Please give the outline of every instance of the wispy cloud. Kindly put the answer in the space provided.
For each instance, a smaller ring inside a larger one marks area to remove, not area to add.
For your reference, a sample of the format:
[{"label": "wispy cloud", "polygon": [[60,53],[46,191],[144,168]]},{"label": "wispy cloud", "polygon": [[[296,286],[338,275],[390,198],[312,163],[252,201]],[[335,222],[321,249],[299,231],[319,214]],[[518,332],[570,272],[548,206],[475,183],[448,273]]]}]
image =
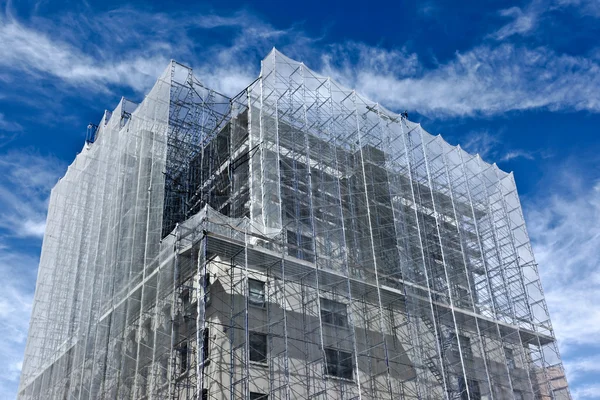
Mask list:
[{"label": "wispy cloud", "polygon": [[557,53],[545,47],[530,49],[509,44],[503,44],[496,47],[480,46],[465,52],[457,53],[454,59],[433,69],[423,69],[414,54],[407,54],[403,51],[380,51],[377,63],[388,67],[379,69],[371,60],[372,49],[353,46],[337,52],[338,62],[333,66],[328,57],[324,59],[325,71],[374,100],[395,109],[410,109],[431,117],[490,115],[516,110],[545,109],[556,111],[583,111],[600,112],[600,65],[597,60]]},{"label": "wispy cloud", "polygon": [[524,11],[518,7],[512,7],[507,9],[501,10],[499,14],[503,17],[512,19],[511,21],[492,34],[490,36],[497,40],[503,40],[516,34],[525,34],[530,32],[535,26],[540,13],[536,4],[535,4]]},{"label": "wispy cloud", "polygon": [[481,130],[469,131],[460,136],[460,144],[463,149],[472,154],[479,154],[481,158],[488,162],[509,161],[519,158],[523,158],[529,160],[533,160],[540,156],[545,159],[545,155],[541,149],[535,152],[512,148],[506,142],[504,138],[504,133],[503,129],[498,129],[495,133],[488,130]]},{"label": "wispy cloud", "polygon": [[600,392],[597,386],[580,386],[585,382],[595,382],[599,372],[600,350],[597,346],[600,333],[600,257],[600,182],[597,175],[590,177],[590,170],[586,167],[574,167],[573,163],[555,167],[558,174],[548,177],[549,194],[545,191],[539,193],[536,199],[525,202],[527,221],[545,291],[546,298],[561,349],[570,383],[579,382],[576,399],[600,398]]},{"label": "wispy cloud", "polygon": [[0,370],[0,398],[14,398],[14,391],[18,383],[22,364],[23,354],[26,339],[39,259],[36,251],[32,254],[26,250],[31,247],[37,248],[44,233],[47,204],[50,189],[64,171],[65,165],[53,157],[44,156],[30,151],[14,151],[0,153],[0,230],[0,274],[3,284],[0,294],[0,335],[3,339],[0,343],[0,359],[2,363]]},{"label": "wispy cloud", "polygon": [[529,160],[533,160],[535,158],[533,153],[528,151],[522,150],[510,150],[500,158],[500,161],[508,161],[519,158],[524,158]]},{"label": "wispy cloud", "polygon": [[6,285],[3,295],[0,299],[0,318],[6,320],[12,317],[15,321],[22,320],[17,324],[2,324],[4,332],[10,334],[3,334],[3,338],[7,339],[11,338],[18,342],[22,342],[26,339],[27,323],[19,312],[23,310],[29,312],[30,310],[34,284],[31,278],[35,278],[35,274],[37,263],[37,258],[18,253],[11,252],[3,248],[0,252],[0,270],[4,279],[10,281],[10,285]]},{"label": "wispy cloud", "polygon": [[484,159],[488,159],[488,157],[495,158],[499,150],[499,146],[501,145],[500,132],[495,133],[491,133],[488,131],[485,130],[479,131],[470,132],[464,136],[464,141],[460,144],[464,149],[471,153],[478,154]]},{"label": "wispy cloud", "polygon": [[[600,112],[600,60],[594,57],[575,56],[557,53],[548,47],[529,48],[508,43],[483,44],[457,53],[454,58],[433,67],[426,67],[416,54],[402,48],[386,49],[351,41],[326,44],[322,38],[311,37],[299,27],[276,28],[247,12],[241,12],[228,16],[137,13],[129,7],[90,17],[70,14],[60,21],[64,29],[56,29],[56,23],[37,17],[35,25],[4,16],[0,30],[0,69],[9,70],[17,65],[20,73],[27,73],[35,79],[51,77],[70,85],[98,92],[107,91],[114,87],[130,87],[140,95],[148,89],[172,57],[194,67],[196,74],[208,85],[228,95],[234,95],[258,76],[258,62],[275,43],[284,51],[374,100],[396,110],[411,110],[433,118],[498,114],[513,110],[546,109],[556,111],[581,111]],[[511,32],[525,32],[530,26],[526,12],[515,7],[502,12],[515,21],[501,36],[505,37]],[[219,44],[204,41],[198,33],[214,29],[223,39]],[[94,38],[93,45],[85,42],[85,38]],[[134,48],[130,43],[144,43]],[[50,35],[55,30],[61,34]]]},{"label": "wispy cloud", "polygon": [[600,399],[600,383],[594,383],[590,384],[585,384],[572,390],[572,394],[575,400],[595,400]]},{"label": "wispy cloud", "polygon": [[15,20],[5,18],[0,24],[0,40],[3,44],[0,48],[0,66],[7,69],[18,68],[21,74],[25,73],[38,78],[57,78],[65,82],[78,86],[88,85],[93,91],[105,91],[107,85],[126,85],[138,90],[146,89],[167,64],[169,60],[159,54],[129,54],[118,60],[96,59],[67,41],[54,38],[43,32],[26,26]]},{"label": "wispy cloud", "polygon": [[1,148],[5,146],[14,140],[18,135],[19,134],[14,132],[12,133],[1,133],[0,131],[0,148]]},{"label": "wispy cloud", "polygon": [[538,204],[529,210],[529,228],[534,239],[534,245],[541,272],[546,279],[547,299],[553,313],[553,321],[561,327],[557,331],[563,345],[595,344],[600,333],[600,310],[595,306],[600,303],[600,181],[587,188],[578,176],[565,176],[570,182],[563,182],[564,190],[562,195],[555,194],[542,204]]},{"label": "wispy cloud", "polygon": [[4,114],[0,112],[0,131],[13,132],[17,132],[22,130],[23,128],[20,124],[7,120]]},{"label": "wispy cloud", "polygon": [[571,359],[565,363],[566,367],[569,372],[572,382],[578,381],[578,377],[580,377],[591,373],[595,375],[600,375],[600,351],[599,354],[594,354],[582,357]]},{"label": "wispy cloud", "polygon": [[555,8],[556,7],[573,7],[578,10],[580,15],[587,16],[596,17],[600,17],[600,3],[596,0],[554,0],[553,4]]},{"label": "wispy cloud", "polygon": [[[36,80],[51,78],[76,87],[82,87],[95,92],[106,92],[117,87],[129,87],[141,95],[149,89],[171,58],[189,64],[197,69],[196,73],[214,88],[229,94],[235,94],[256,78],[259,68],[257,63],[248,62],[248,58],[255,59],[265,55],[275,42],[286,43],[294,42],[298,46],[310,39],[291,27],[285,30],[277,29],[248,13],[241,11],[229,16],[210,14],[183,14],[147,13],[125,7],[110,12],[96,14],[93,18],[80,14],[67,14],[57,21],[37,17],[30,21],[20,21],[8,15],[0,18],[0,69],[11,70],[19,75],[25,73]],[[192,40],[191,36],[207,30],[219,30],[222,41],[205,43],[200,40]],[[16,79],[9,75],[8,79]]]},{"label": "wispy cloud", "polygon": [[515,6],[505,9],[499,11],[499,16],[510,19],[510,21],[488,36],[494,39],[501,41],[516,35],[527,35],[535,33],[543,24],[545,14],[551,11],[564,11],[568,9],[580,16],[600,17],[600,3],[596,0],[533,0],[522,8]]},{"label": "wispy cloud", "polygon": [[11,250],[7,247],[0,247],[0,272],[3,282],[3,289],[0,293],[0,334],[3,339],[0,343],[0,360],[2,360],[2,368],[0,368],[0,398],[14,398],[15,393],[11,391],[18,382],[22,365],[23,351],[27,335],[29,316],[31,308],[34,290],[38,259],[25,253]]},{"label": "wispy cloud", "polygon": [[435,3],[437,2],[431,1],[422,1],[418,3],[417,9],[417,13],[422,16],[427,18],[435,16],[439,11],[439,5]]},{"label": "wispy cloud", "polygon": [[0,169],[4,172],[0,178],[0,232],[3,236],[24,237],[42,237],[44,232],[47,203],[50,189],[56,182],[58,178],[64,171],[64,164],[52,157],[44,157],[40,155],[19,151],[0,154]]}]

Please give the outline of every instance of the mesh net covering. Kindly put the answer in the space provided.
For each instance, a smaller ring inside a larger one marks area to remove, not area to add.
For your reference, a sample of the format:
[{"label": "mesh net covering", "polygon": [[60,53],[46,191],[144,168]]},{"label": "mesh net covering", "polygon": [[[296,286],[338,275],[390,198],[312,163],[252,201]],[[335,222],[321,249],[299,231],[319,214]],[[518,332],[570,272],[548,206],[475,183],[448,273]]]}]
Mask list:
[{"label": "mesh net covering", "polygon": [[140,105],[123,100],[112,113],[106,112],[96,132],[52,191],[19,395],[23,399],[449,399],[571,399],[523,217],[513,176],[424,131],[421,127],[273,50],[263,61],[260,77],[233,99],[204,87],[187,67],[172,62]]}]

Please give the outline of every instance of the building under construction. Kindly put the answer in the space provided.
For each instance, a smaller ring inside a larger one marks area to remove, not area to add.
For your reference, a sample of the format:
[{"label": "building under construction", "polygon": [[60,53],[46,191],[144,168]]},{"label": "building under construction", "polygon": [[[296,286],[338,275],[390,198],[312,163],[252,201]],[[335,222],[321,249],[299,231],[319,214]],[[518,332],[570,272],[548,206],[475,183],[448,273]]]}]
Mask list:
[{"label": "building under construction", "polygon": [[90,127],[84,148],[52,191],[19,393],[19,399],[337,399],[473,399],[571,399],[512,175],[428,133],[404,115],[396,114],[273,50],[262,62],[261,76],[233,99],[206,88],[188,67],[172,62],[140,105],[124,100],[96,126]]}]

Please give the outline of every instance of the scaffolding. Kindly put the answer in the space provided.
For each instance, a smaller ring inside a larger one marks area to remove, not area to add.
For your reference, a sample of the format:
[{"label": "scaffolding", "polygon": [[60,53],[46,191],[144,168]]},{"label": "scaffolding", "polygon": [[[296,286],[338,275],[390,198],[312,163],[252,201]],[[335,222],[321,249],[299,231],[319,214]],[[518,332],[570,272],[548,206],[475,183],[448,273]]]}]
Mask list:
[{"label": "scaffolding", "polygon": [[571,399],[512,175],[428,133],[421,127],[273,50],[262,62],[260,77],[232,99],[203,86],[189,68],[172,61],[140,105],[124,100],[96,126],[91,124],[84,148],[52,191],[19,393],[19,399],[417,399],[422,400]]}]

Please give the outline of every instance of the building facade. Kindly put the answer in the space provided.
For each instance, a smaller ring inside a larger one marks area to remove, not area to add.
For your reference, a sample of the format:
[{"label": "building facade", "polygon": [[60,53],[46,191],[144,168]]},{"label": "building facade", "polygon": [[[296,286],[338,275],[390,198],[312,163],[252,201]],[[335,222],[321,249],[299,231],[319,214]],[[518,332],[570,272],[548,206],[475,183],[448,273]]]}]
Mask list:
[{"label": "building facade", "polygon": [[262,62],[261,76],[233,99],[204,87],[187,67],[172,62],[139,106],[124,99],[112,113],[107,112],[78,156],[52,191],[19,394],[20,399],[461,399],[571,399],[512,175],[426,132],[421,127],[273,50]]}]

